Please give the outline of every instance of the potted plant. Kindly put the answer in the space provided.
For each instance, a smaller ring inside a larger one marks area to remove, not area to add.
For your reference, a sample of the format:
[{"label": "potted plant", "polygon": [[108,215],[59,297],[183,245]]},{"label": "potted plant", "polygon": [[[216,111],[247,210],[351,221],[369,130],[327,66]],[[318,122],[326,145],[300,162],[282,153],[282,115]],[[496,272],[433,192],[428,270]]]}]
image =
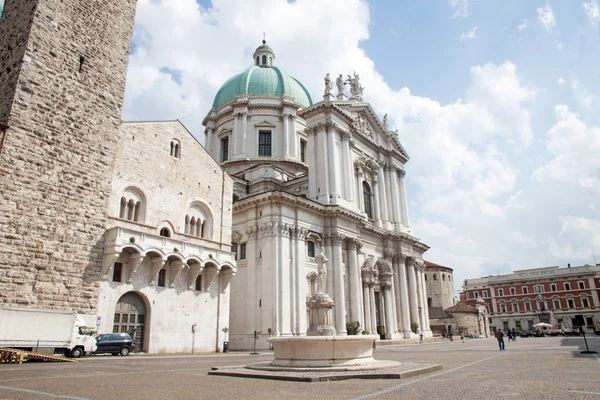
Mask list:
[{"label": "potted plant", "polygon": [[412,323],[411,324],[411,331],[416,334],[417,332],[418,334],[419,324],[415,322],[414,322]]}]

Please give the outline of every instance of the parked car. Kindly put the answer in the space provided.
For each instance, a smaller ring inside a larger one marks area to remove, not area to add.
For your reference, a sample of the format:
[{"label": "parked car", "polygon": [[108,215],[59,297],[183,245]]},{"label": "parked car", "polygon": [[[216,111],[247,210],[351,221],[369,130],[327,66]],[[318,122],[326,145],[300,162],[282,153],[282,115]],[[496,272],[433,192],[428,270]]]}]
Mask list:
[{"label": "parked car", "polygon": [[109,334],[101,334],[96,336],[97,348],[94,354],[104,354],[109,353],[113,355],[118,355],[127,356],[134,350],[135,346],[134,340],[132,338],[129,333],[111,333]]}]

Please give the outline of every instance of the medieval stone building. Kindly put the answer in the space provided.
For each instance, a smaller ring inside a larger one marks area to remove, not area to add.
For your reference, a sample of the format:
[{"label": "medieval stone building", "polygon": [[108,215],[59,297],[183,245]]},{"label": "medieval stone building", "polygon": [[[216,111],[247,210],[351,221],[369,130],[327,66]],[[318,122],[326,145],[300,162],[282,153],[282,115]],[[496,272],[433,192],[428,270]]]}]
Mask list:
[{"label": "medieval stone building", "polygon": [[7,305],[74,310],[84,315],[99,332],[134,332],[139,351],[160,352],[218,350],[226,336],[229,316],[229,284],[235,272],[231,241],[232,180],[179,122],[151,123],[120,123],[121,112],[136,0],[77,1],[73,0],[6,0],[0,23],[0,302]]}]

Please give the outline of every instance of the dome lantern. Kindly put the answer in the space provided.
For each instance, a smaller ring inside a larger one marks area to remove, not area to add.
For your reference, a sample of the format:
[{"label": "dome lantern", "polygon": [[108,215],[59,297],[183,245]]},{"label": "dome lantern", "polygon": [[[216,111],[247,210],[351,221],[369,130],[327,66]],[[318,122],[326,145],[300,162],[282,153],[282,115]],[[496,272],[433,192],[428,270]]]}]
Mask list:
[{"label": "dome lantern", "polygon": [[266,44],[266,39],[263,38],[262,45],[258,47],[255,51],[253,55],[254,65],[259,67],[266,68],[271,67],[275,58],[275,54],[271,47]]}]

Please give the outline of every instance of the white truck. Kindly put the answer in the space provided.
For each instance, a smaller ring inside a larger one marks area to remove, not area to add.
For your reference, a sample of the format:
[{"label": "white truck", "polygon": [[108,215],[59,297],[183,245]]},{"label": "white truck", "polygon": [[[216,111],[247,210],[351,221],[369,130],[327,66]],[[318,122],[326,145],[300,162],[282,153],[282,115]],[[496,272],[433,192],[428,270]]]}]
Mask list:
[{"label": "white truck", "polygon": [[63,354],[75,358],[91,353],[96,350],[96,339],[90,335],[83,334],[86,324],[82,317],[73,311],[49,310],[20,307],[0,307],[0,347],[22,349],[31,351],[50,352],[54,354]]}]

